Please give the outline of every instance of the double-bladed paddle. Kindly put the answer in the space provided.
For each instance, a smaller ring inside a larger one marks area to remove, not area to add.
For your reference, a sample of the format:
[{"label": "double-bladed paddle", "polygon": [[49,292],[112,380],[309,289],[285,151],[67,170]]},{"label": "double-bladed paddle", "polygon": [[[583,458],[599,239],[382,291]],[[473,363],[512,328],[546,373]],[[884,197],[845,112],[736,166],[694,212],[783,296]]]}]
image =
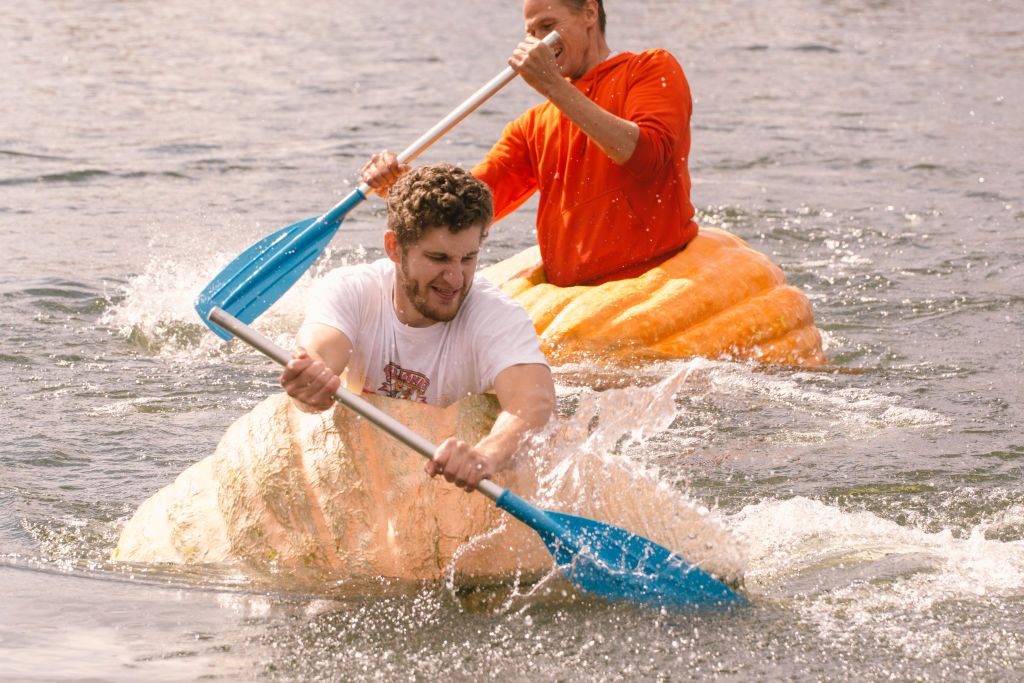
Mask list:
[{"label": "double-bladed paddle", "polygon": [[[482,480],[477,489],[506,511],[536,531],[567,578],[583,591],[611,600],[626,600],[667,607],[712,606],[738,606],[748,601],[725,584],[666,548],[626,530],[586,518],[537,508],[511,491],[488,480]],[[436,447],[420,435],[341,386],[333,395],[337,401],[428,459],[433,457]],[[209,310],[209,320],[282,365],[286,365],[292,357],[288,352],[223,310],[215,306]]]},{"label": "double-bladed paddle", "polygon": [[[347,214],[367,197],[372,188],[362,182],[358,187],[326,213],[316,218],[310,218],[281,229],[251,246],[220,272],[198,296],[195,306],[202,320],[220,337],[230,340],[230,334],[210,323],[209,313],[215,305],[247,324],[252,322],[284,294],[308,269],[326,247]],[[511,67],[507,67],[398,155],[398,162],[402,164],[410,162],[514,78],[516,73]],[[556,31],[542,39],[550,48],[559,38]]]}]

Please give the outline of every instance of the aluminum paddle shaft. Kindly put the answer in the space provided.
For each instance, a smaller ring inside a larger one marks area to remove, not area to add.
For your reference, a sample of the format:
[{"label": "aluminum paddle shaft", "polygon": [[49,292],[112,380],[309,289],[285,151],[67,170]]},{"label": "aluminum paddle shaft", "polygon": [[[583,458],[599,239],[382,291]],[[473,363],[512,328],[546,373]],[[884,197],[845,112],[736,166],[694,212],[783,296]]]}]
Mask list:
[{"label": "aluminum paddle shaft", "polygon": [[[507,66],[503,71],[482,87],[398,155],[398,163],[407,163],[413,160],[420,154],[498,91],[514,79],[518,72]],[[560,38],[558,31],[552,31],[541,42],[553,48]]]},{"label": "aluminum paddle shaft", "polygon": [[[455,126],[516,77],[518,72],[507,66],[504,70],[483,86],[401,152],[397,158],[401,165],[412,161]],[[560,38],[558,31],[552,31],[541,41],[553,48]],[[368,195],[372,190],[367,184],[361,183],[358,188],[364,195]]]}]

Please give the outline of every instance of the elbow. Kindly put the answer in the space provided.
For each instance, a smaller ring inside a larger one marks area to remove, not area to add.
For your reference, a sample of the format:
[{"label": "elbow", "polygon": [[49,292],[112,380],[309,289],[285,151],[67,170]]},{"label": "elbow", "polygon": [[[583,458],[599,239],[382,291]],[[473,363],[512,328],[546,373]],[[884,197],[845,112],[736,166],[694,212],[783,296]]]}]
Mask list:
[{"label": "elbow", "polygon": [[625,167],[632,157],[632,151],[627,154],[623,152],[617,153],[613,151],[607,153],[607,155],[612,162],[618,166]]},{"label": "elbow", "polygon": [[626,166],[636,154],[638,149],[637,138],[634,139],[612,148],[604,150],[606,154],[612,162],[619,166]]},{"label": "elbow", "polygon": [[556,400],[553,383],[549,386],[535,386],[531,390],[520,395],[522,401],[510,411],[520,421],[521,429],[531,432],[540,430],[547,425],[555,412]]},{"label": "elbow", "polygon": [[555,393],[553,384],[537,392],[536,399],[531,406],[530,414],[527,421],[532,429],[539,429],[545,426],[549,422],[555,411],[556,401]]},{"label": "elbow", "polygon": [[516,421],[518,432],[538,430],[546,425],[555,411],[556,399],[554,383],[549,367],[545,364],[526,364],[507,369],[498,375],[495,388],[502,407],[502,414]]},{"label": "elbow", "polygon": [[636,123],[629,122],[629,127],[625,135],[621,137],[614,145],[604,149],[605,153],[613,163],[619,166],[625,166],[636,154],[640,145],[641,129]]},{"label": "elbow", "polygon": [[629,157],[619,165],[641,180],[659,177],[671,163],[675,147],[674,139],[663,131],[658,131],[643,127],[640,131]]}]

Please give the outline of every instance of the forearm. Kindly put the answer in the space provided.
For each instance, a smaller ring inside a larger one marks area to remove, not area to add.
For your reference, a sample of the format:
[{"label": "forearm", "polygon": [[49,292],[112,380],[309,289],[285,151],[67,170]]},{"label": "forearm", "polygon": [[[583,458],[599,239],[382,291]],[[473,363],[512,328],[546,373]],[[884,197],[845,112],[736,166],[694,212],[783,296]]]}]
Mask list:
[{"label": "forearm", "polygon": [[589,99],[568,81],[562,79],[556,84],[552,84],[544,93],[553,104],[574,123],[596,144],[600,147],[613,162],[620,165],[626,163],[632,156],[638,143],[640,130],[639,125],[632,121],[618,117]]},{"label": "forearm", "polygon": [[488,459],[492,466],[492,471],[496,472],[510,467],[516,455],[525,443],[531,431],[543,425],[545,421],[535,420],[531,421],[510,413],[502,411],[494,424],[490,433],[476,444],[476,449]]},{"label": "forearm", "polygon": [[471,491],[484,479],[489,478],[499,471],[510,467],[516,454],[521,451],[532,431],[544,426],[551,416],[555,402],[554,386],[547,365],[527,364],[506,368],[495,380],[495,392],[503,408],[488,435],[473,446],[453,437],[445,440],[424,468],[429,476],[443,474],[446,480]]},{"label": "forearm", "polygon": [[499,471],[510,467],[515,456],[523,447],[532,433],[546,425],[550,418],[554,409],[555,400],[553,386],[541,383],[519,391],[513,404],[502,410],[488,435],[478,442],[476,449],[486,456],[493,466],[492,471]]}]

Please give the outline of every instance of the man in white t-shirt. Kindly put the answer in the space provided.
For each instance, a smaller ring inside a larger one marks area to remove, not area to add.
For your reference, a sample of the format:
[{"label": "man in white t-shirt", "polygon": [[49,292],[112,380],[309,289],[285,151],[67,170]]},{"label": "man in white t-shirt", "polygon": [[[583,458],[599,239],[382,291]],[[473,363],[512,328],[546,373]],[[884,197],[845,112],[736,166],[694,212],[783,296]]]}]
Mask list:
[{"label": "man in white t-shirt", "polygon": [[466,171],[447,164],[421,167],[404,175],[388,192],[388,229],[384,237],[386,260],[333,270],[317,286],[308,305],[305,320],[298,334],[299,348],[281,376],[281,384],[303,411],[322,411],[330,408],[342,373],[350,391],[386,395],[445,407],[465,396],[494,390],[502,410],[489,434],[476,445],[449,438],[441,444],[425,469],[430,476],[440,475],[471,492],[483,479],[508,466],[529,431],[545,425],[554,407],[553,381],[531,320],[525,310],[485,279],[474,282],[478,255],[493,216],[490,189]]}]

